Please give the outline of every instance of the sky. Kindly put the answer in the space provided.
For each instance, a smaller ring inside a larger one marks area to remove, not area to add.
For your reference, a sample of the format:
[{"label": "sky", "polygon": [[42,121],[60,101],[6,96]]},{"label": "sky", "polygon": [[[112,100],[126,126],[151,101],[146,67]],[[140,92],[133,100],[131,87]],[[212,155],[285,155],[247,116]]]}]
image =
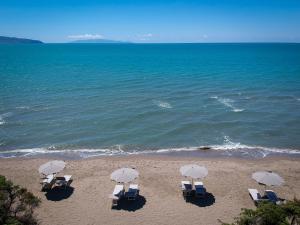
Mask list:
[{"label": "sky", "polygon": [[46,42],[68,42],[80,39],[108,39],[144,43],[210,42],[300,42],[300,0],[189,0],[141,0],[137,1],[129,0],[0,0],[0,36],[10,36],[37,39]]}]

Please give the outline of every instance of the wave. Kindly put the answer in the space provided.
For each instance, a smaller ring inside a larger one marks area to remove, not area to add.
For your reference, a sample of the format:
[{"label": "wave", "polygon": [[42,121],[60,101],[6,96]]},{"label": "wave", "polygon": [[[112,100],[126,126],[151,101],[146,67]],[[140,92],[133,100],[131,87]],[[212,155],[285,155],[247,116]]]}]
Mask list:
[{"label": "wave", "polygon": [[18,109],[30,109],[30,107],[28,106],[19,106],[14,108]]},{"label": "wave", "polygon": [[155,105],[156,105],[161,108],[165,108],[169,109],[173,108],[171,104],[167,102],[161,101],[153,101]]},{"label": "wave", "polygon": [[13,114],[10,112],[2,114],[0,116],[0,125],[4,125],[6,122],[5,118],[7,118],[11,116]]},{"label": "wave", "polygon": [[0,151],[0,158],[21,157],[29,157],[47,154],[67,155],[70,154],[77,156],[81,158],[86,158],[100,156],[126,155],[148,153],[150,153],[150,151],[125,151],[120,148],[118,149],[111,148],[91,149],[55,149],[51,147],[47,148],[37,148],[21,149],[17,149],[4,151]]},{"label": "wave", "polygon": [[228,98],[224,98],[216,96],[212,96],[211,98],[213,99],[217,99],[216,100],[232,110],[234,112],[241,112],[245,110],[241,108],[237,108],[233,105],[234,101],[234,100]]},{"label": "wave", "polygon": [[252,157],[260,157],[264,158],[270,154],[287,154],[300,155],[300,150],[298,149],[275,148],[271,147],[255,146],[244,145],[239,143],[235,143],[229,140],[225,143],[220,145],[203,146],[185,147],[169,148],[140,150],[140,149],[123,150],[122,146],[109,148],[89,149],[66,149],[44,148],[18,149],[12,150],[0,151],[0,158],[25,157],[32,157],[34,156],[52,154],[64,156],[73,155],[71,156],[82,158],[87,158],[99,156],[117,156],[128,155],[151,154],[162,154],[176,152],[191,152],[196,151],[200,153],[205,153],[215,151],[229,156],[233,154],[246,155]]},{"label": "wave", "polygon": [[0,125],[2,125],[6,123],[6,122],[3,117],[4,116],[0,115]]},{"label": "wave", "polygon": [[263,155],[263,157],[264,157],[271,153],[291,154],[300,154],[300,149],[277,148],[273,147],[267,147],[255,145],[249,146],[251,145],[245,145],[238,142],[232,142],[228,136],[224,136],[224,144],[220,145],[213,145],[210,147],[214,150],[225,151],[240,151],[244,154],[255,154],[259,153]]}]

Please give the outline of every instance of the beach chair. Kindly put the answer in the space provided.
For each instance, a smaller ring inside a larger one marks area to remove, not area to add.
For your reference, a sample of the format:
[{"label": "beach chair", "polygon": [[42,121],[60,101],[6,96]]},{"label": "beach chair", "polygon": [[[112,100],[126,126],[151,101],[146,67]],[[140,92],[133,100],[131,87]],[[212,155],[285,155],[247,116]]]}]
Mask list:
[{"label": "beach chair", "polygon": [[52,174],[50,174],[43,178],[42,183],[41,181],[42,186],[42,190],[47,190],[51,189],[53,185],[55,182],[55,176]]},{"label": "beach chair", "polygon": [[72,181],[72,175],[65,175],[62,177],[56,177],[56,185],[63,187],[65,187],[65,189],[69,186]]},{"label": "beach chair", "polygon": [[279,204],[278,205],[282,203],[282,200],[277,197],[276,193],[272,190],[265,190],[265,195],[269,201],[275,204]]},{"label": "beach chair", "polygon": [[260,193],[259,193],[257,189],[248,189],[249,193],[249,194],[254,202],[256,206],[259,202],[264,201],[268,201],[268,199],[267,198],[263,198]]},{"label": "beach chair", "polygon": [[135,200],[136,198],[139,194],[139,189],[138,184],[130,184],[129,188],[125,195],[128,200]]},{"label": "beach chair", "polygon": [[194,182],[195,192],[195,196],[198,197],[205,197],[206,192],[206,188],[203,186],[203,182]]},{"label": "beach chair", "polygon": [[110,197],[112,200],[112,206],[116,206],[118,205],[118,201],[123,197],[125,191],[124,186],[125,185],[122,185],[118,184],[117,186],[116,184],[113,192],[110,196]]},{"label": "beach chair", "polygon": [[190,181],[181,181],[181,185],[182,193],[184,197],[191,196],[192,190],[192,185]]}]

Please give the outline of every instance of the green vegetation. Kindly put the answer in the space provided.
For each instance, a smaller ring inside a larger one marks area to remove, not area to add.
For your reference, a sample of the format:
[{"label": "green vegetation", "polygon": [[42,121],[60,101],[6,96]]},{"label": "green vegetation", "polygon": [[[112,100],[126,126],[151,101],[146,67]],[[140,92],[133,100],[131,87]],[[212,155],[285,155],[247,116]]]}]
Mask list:
[{"label": "green vegetation", "polygon": [[26,189],[14,184],[10,181],[5,178],[4,176],[0,175],[0,224],[7,225],[33,225],[38,224],[33,214],[34,209],[39,205],[40,201],[37,197],[35,197],[32,193],[27,191]]},{"label": "green vegetation", "polygon": [[230,224],[223,223],[223,225],[300,225],[300,200],[295,199],[294,201],[289,201],[285,204],[280,205],[276,205],[271,203],[265,202],[260,203],[256,209],[242,209],[240,216],[236,218],[234,223]]},{"label": "green vegetation", "polygon": [[40,44],[44,43],[38,40],[34,40],[22,38],[10,37],[0,36],[0,44]]}]

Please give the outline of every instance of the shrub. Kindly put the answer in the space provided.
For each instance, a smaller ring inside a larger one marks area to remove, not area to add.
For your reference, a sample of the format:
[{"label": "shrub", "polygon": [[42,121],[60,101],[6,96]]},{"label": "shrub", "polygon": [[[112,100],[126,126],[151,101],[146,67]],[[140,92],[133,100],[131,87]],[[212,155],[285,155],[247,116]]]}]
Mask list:
[{"label": "shrub", "polygon": [[4,176],[0,175],[0,224],[7,225],[33,225],[38,224],[33,214],[34,209],[40,204],[40,200],[36,197],[30,192],[23,188],[17,185],[14,185],[11,181],[7,180]]},{"label": "shrub", "polygon": [[235,218],[235,222],[231,224],[221,223],[224,225],[300,225],[300,201],[296,199],[293,201],[289,201],[285,204],[281,205],[276,205],[268,202],[264,202],[260,203],[256,209],[243,209],[239,217]]}]

